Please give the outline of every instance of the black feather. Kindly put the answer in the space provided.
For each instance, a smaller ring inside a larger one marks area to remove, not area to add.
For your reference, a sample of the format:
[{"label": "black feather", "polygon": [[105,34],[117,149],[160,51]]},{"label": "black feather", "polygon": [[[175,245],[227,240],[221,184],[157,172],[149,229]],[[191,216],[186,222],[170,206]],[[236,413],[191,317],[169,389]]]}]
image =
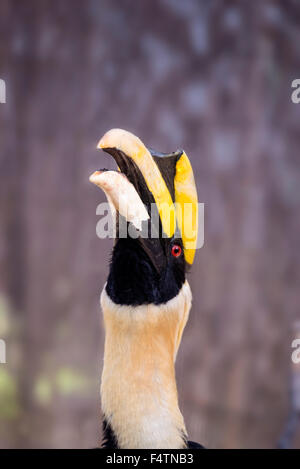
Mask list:
[{"label": "black feather", "polygon": [[174,258],[171,254],[171,250],[173,243],[182,244],[181,239],[173,240],[167,248],[165,269],[164,267],[159,274],[138,239],[127,238],[125,239],[118,239],[113,250],[112,259],[106,289],[109,296],[116,304],[128,305],[157,304],[165,303],[178,294],[185,280],[185,264],[183,252],[179,258]]},{"label": "black feather", "polygon": [[188,448],[191,449],[204,449],[206,448],[198,443],[192,441],[188,441]]},{"label": "black feather", "polygon": [[111,426],[107,421],[105,418],[103,421],[103,433],[102,448],[109,449],[119,449],[117,438]]}]

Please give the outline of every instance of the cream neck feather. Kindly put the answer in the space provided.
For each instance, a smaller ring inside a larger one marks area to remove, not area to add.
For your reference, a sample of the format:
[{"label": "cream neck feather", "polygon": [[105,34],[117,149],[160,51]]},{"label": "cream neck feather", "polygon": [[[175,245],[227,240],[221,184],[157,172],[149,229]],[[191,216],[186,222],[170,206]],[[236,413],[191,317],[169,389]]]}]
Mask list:
[{"label": "cream neck feather", "polygon": [[105,342],[104,363],[101,387],[102,407],[105,417],[117,437],[119,448],[138,449],[144,448],[155,449],[182,448],[186,447],[186,431],[184,421],[178,406],[178,402],[174,363],[181,338],[188,316],[191,304],[191,291],[189,285],[186,281],[178,295],[166,303],[159,305],[126,306],[115,304],[108,296],[104,287],[101,297],[101,304],[103,311],[106,335]]}]

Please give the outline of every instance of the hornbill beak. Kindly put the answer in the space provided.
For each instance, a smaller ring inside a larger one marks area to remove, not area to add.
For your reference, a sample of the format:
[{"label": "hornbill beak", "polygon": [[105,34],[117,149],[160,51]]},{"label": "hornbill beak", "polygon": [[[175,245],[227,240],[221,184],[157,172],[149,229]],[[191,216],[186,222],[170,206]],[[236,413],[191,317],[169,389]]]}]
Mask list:
[{"label": "hornbill beak", "polygon": [[[103,136],[97,147],[112,155],[118,165],[119,171],[96,171],[90,177],[90,181],[100,187],[105,193],[113,211],[121,215],[141,233],[144,226],[149,236],[138,236],[139,242],[159,273],[166,265],[166,252],[171,241],[177,238],[182,245],[186,263],[190,265],[193,263],[197,240],[198,216],[198,205],[196,188],[192,168],[186,153],[182,149],[170,154],[158,153],[147,148],[139,138],[127,131],[120,129],[112,129]],[[158,226],[154,224],[154,219],[158,220]]]}]

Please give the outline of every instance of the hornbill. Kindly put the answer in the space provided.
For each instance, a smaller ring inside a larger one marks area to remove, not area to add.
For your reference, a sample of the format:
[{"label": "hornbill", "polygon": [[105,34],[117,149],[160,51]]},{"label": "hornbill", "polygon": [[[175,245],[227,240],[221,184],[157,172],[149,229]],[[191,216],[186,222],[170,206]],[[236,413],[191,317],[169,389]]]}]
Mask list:
[{"label": "hornbill", "polygon": [[[179,408],[175,375],[174,363],[191,305],[192,294],[186,278],[187,267],[192,264],[196,248],[198,216],[197,207],[197,195],[192,168],[186,153],[180,150],[170,154],[162,154],[147,148],[138,137],[125,130],[113,129],[104,134],[97,147],[113,156],[118,166],[118,171],[103,170],[95,171],[90,177],[90,181],[98,186],[105,192],[116,224],[114,245],[108,278],[101,295],[101,306],[103,311],[105,331],[104,363],[101,386],[104,438],[102,447],[125,449],[181,449],[201,446],[188,440],[184,420]],[[121,223],[126,226],[126,236],[120,234]]]}]

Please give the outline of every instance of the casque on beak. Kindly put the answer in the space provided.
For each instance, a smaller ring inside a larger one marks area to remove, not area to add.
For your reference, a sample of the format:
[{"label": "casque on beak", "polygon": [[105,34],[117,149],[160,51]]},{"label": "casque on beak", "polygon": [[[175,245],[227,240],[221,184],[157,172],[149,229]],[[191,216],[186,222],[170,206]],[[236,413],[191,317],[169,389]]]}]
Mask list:
[{"label": "casque on beak", "polygon": [[[163,154],[147,149],[139,138],[127,131],[120,129],[112,129],[103,136],[97,147],[112,155],[117,163],[119,171],[96,171],[90,177],[90,181],[100,187],[105,193],[113,212],[118,212],[130,223],[134,225],[136,229],[141,230],[143,222],[147,222],[149,226],[148,232],[159,234],[155,237],[142,237],[138,239],[158,271],[162,270],[166,263],[166,253],[168,244],[174,237],[181,238],[184,250],[185,261],[189,264],[193,263],[197,239],[198,212],[197,199],[197,194],[191,165],[187,156],[182,150],[169,154]],[[153,227],[153,208],[158,212],[159,227]],[[185,204],[189,205],[190,218],[186,222],[185,211]]]}]

